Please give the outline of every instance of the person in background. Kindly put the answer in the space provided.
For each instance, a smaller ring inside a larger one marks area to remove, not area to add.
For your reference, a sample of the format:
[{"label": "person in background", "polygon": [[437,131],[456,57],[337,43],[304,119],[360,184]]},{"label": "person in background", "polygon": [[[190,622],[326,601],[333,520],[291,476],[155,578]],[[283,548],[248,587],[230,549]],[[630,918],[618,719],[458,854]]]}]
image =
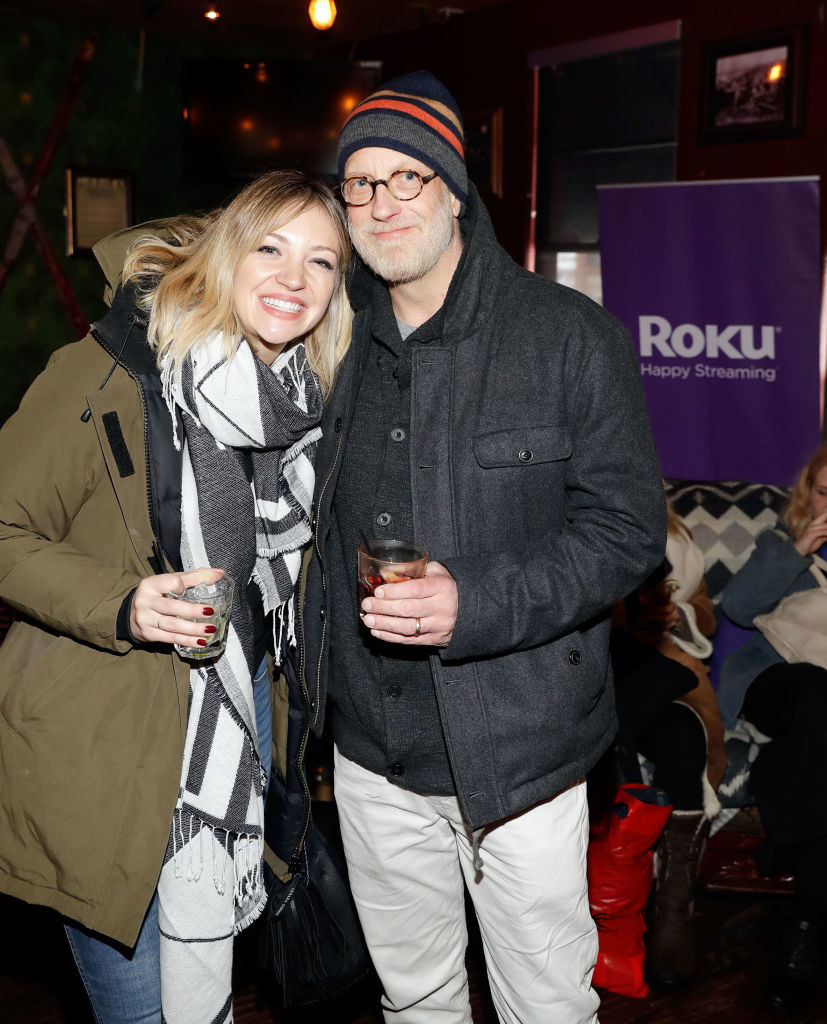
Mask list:
[{"label": "person in background", "polygon": [[[632,344],[619,322],[584,296],[523,271],[503,252],[465,167],[461,118],[455,99],[433,75],[420,70],[389,82],[354,108],[339,138],[340,187],[359,259],[349,292],[354,309],[354,341],[325,412],[319,458],[314,555],[307,568],[298,656],[314,708],[314,728],[322,730],[327,697],[334,742],[334,787],[351,884],[368,946],[382,983],[385,1020],[404,1024],[468,1024],[471,1018],[465,963],[465,887],[480,923],[493,997],[501,1022],[583,1024],[596,1020],[598,997],[590,984],[598,950],[586,885],[587,812],[585,775],[615,735],[615,713],[608,653],[609,609],[659,564],[665,544],[665,503]],[[355,573],[357,545],[367,536],[415,541],[431,555],[424,578],[387,584],[358,604]]]},{"label": "person in background", "polygon": [[693,981],[696,970],[693,910],[695,889],[711,820],[720,808],[715,794],[726,770],[723,724],[705,661],[713,652],[709,638],[715,631],[715,616],[704,578],[704,559],[684,521],[669,507],[665,563],[654,576],[615,608],[613,616],[612,655],[616,681],[619,727],[617,752],[624,781],[639,781],[638,752],[654,764],[653,785],[666,791],[674,810],[658,843],[658,871],[646,940],[646,975],[652,983],[662,988],[677,988]]},{"label": "person in background", "polygon": [[[272,172],[249,184],[225,209],[202,218],[180,217],[131,248],[110,310],[82,341],[58,350],[0,433],[0,597],[20,614],[0,649],[0,890],[56,909],[67,918],[66,932],[97,1020],[114,1024],[203,1024],[232,1019],[232,936],[260,913],[266,898],[261,880],[263,791],[270,760],[272,728],[267,663],[268,636],[275,628],[275,654],[292,618],[287,611],[310,529],[310,505],[322,402],[349,341],[350,312],[343,281],[350,247],[340,205],[329,189],[295,172]],[[226,649],[219,658],[189,667],[171,645],[205,646],[216,627],[203,622],[212,609],[165,596],[226,574],[236,583]],[[120,265],[122,239],[103,244],[102,263]]]},{"label": "person in background", "polygon": [[[824,942],[827,937],[827,825],[822,810],[827,800],[827,778],[824,771],[824,753],[827,748],[827,668],[805,662],[788,663],[757,628],[753,636],[724,661],[718,695],[726,727],[733,728],[739,713],[771,741],[762,746],[750,772],[749,787],[757,802],[762,821],[776,865],[788,868],[795,876],[795,903],[790,925],[781,940],[777,961],[765,994],[768,1005],[777,1010],[797,1011],[807,1004],[824,978]],[[772,612],[787,596],[820,587],[817,574],[827,570],[827,444],[820,445],[796,480],[782,523],[760,535],[750,559],[728,583],[722,595],[722,611],[740,627],[755,627],[755,617]]]}]

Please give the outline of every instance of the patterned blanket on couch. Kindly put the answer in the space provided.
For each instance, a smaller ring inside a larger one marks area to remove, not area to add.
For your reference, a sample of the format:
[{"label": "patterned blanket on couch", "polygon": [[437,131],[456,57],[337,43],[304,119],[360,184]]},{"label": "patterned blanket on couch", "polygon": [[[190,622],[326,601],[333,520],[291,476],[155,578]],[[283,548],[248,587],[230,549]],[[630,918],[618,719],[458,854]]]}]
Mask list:
[{"label": "patterned blanket on couch", "polygon": [[712,482],[669,479],[666,483],[666,490],[675,510],[689,526],[694,540],[705,556],[708,593],[717,606],[722,591],[732,575],[745,564],[759,534],[774,526],[788,495],[788,489],[772,485],[739,481]]}]

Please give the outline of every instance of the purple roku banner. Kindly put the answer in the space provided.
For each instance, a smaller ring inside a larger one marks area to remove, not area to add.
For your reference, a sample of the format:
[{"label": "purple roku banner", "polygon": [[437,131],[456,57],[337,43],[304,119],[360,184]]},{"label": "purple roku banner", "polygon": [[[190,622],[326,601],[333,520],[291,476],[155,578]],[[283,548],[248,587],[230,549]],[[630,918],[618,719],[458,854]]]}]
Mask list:
[{"label": "purple roku banner", "polygon": [[600,187],[599,218],[604,305],[630,329],[636,346],[650,417],[664,475],[688,479],[741,479],[788,485],[820,441],[819,301],[820,291],[819,178],[798,178]]}]

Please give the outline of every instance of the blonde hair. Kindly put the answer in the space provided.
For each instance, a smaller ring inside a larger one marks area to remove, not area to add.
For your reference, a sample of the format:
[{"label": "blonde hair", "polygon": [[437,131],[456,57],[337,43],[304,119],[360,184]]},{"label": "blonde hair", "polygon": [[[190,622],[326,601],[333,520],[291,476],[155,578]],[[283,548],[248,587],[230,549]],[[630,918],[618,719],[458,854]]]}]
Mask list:
[{"label": "blonde hair", "polygon": [[330,187],[295,170],[276,170],[251,181],[226,207],[200,217],[175,217],[165,224],[165,238],[150,235],[139,240],[127,256],[121,280],[135,285],[138,305],[148,316],[147,336],[159,362],[166,357],[178,362],[208,336],[222,331],[228,357],[234,354],[244,335],[234,309],[234,278],[243,259],[270,233],[311,207],[322,207],[331,217],[340,246],[339,276],[329,307],[320,322],[304,340],[309,364],[318,376],[325,396],[331,391],[337,369],[350,344],[352,316],[344,285],[351,252],[345,214]]},{"label": "blonde hair", "polygon": [[805,467],[799,474],[795,482],[783,517],[792,537],[798,539],[812,520],[812,511],[810,496],[815,479],[819,472],[827,466],[827,443],[823,443],[813,454]]}]

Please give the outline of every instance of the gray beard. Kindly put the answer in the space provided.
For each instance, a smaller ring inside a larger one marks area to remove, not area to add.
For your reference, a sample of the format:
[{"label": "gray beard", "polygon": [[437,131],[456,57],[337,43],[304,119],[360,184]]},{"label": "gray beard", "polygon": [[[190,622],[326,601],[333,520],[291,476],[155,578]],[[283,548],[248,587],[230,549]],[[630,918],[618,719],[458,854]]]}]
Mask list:
[{"label": "gray beard", "polygon": [[455,226],[450,194],[446,190],[443,199],[434,216],[424,223],[419,244],[414,247],[408,241],[392,248],[379,243],[371,233],[362,234],[358,229],[351,229],[351,239],[357,252],[370,269],[389,285],[406,284],[419,280],[432,270],[451,243]]}]

